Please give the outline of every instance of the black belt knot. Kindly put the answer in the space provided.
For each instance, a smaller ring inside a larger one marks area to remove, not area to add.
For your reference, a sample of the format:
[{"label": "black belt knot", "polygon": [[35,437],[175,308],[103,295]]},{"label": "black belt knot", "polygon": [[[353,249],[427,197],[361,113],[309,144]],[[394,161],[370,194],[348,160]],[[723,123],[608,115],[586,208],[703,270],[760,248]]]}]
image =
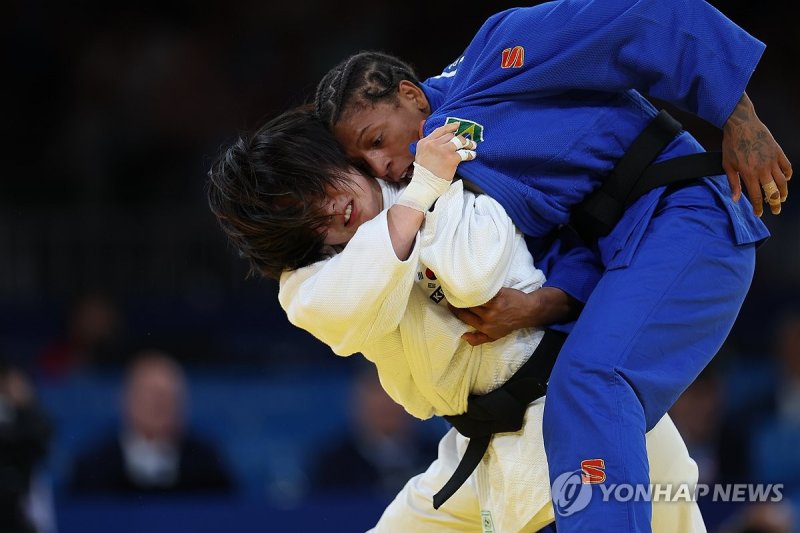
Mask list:
[{"label": "black belt knot", "polygon": [[443,417],[455,427],[458,432],[470,439],[466,450],[454,473],[444,486],[433,498],[433,506],[437,509],[461,487],[478,465],[486,452],[493,434],[518,431],[522,428],[527,407],[533,401],[545,395],[547,381],[558,353],[567,335],[553,330],[546,330],[542,339],[534,352],[525,364],[502,386],[484,395],[469,396],[467,410],[464,414]]},{"label": "black belt knot", "polygon": [[[525,398],[518,398],[509,391],[501,387],[485,395],[479,396],[471,396],[468,401],[467,413],[444,417],[463,435],[469,438],[482,437],[497,433],[517,431],[522,428],[524,415],[530,402]],[[546,393],[546,386],[538,381],[530,380],[531,396],[540,397]]]}]

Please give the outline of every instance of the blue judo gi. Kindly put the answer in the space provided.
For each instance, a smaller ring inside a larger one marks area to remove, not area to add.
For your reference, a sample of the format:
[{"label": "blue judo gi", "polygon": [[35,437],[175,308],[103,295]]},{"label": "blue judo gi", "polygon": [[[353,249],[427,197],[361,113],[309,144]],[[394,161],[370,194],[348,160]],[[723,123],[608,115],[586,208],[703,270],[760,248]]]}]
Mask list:
[{"label": "blue judo gi", "polygon": [[[433,111],[424,128],[426,134],[447,121],[459,120],[463,131],[480,143],[478,159],[461,165],[458,173],[498,200],[530,241],[536,259],[547,236],[569,221],[570,210],[600,184],[633,140],[658,111],[641,94],[668,101],[721,127],[737,104],[765,47],[703,0],[564,0],[502,12],[488,19],[459,59],[422,85]],[[725,175],[698,179],[689,186],[653,189],[630,206],[612,232],[596,242],[604,270],[593,292],[588,258],[580,254],[565,254],[548,271],[548,282],[587,303],[564,346],[550,378],[544,422],[544,437],[552,480],[567,472],[576,472],[593,489],[591,502],[578,513],[556,501],[557,531],[649,531],[651,510],[648,501],[603,501],[595,482],[649,484],[644,434],[651,429],[718,351],[734,323],[752,278],[756,245],[769,235],[745,198],[734,204]],[[704,150],[688,132],[682,132],[661,152],[658,161]]]}]

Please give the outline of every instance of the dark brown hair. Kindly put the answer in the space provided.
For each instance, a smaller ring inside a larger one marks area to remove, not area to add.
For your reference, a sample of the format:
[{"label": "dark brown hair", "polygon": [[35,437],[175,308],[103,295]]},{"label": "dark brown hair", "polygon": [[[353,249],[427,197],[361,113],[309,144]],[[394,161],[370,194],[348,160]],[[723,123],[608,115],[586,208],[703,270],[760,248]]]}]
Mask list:
[{"label": "dark brown hair", "polygon": [[327,128],[315,115],[311,106],[305,106],[281,114],[250,135],[243,135],[221,152],[208,174],[207,195],[209,206],[229,240],[250,263],[251,273],[256,272],[277,280],[283,271],[300,268],[323,258],[324,225],[330,216],[322,211],[327,188],[346,186],[345,173],[352,168]]}]

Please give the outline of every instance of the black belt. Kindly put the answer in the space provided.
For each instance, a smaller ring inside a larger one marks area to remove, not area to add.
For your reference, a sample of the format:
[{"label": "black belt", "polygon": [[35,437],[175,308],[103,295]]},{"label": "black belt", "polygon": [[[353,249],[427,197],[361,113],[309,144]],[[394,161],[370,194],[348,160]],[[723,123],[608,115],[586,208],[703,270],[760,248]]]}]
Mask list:
[{"label": "black belt", "polygon": [[682,125],[662,109],[633,142],[600,187],[592,193],[580,204],[573,209],[569,223],[587,242],[610,232],[622,216],[626,208],[645,193],[655,188],[665,185],[682,183],[705,176],[724,174],[721,152],[704,152],[678,157],[657,163],[651,163],[682,129]]},{"label": "black belt", "polygon": [[485,453],[493,434],[498,433],[519,431],[522,427],[528,404],[545,395],[547,381],[560,349],[566,338],[566,334],[548,329],[532,355],[501,387],[481,396],[473,395],[468,398],[467,411],[463,414],[444,417],[455,427],[458,432],[470,439],[465,453],[453,474],[443,487],[433,498],[433,506],[437,509],[461,487],[478,465]]}]

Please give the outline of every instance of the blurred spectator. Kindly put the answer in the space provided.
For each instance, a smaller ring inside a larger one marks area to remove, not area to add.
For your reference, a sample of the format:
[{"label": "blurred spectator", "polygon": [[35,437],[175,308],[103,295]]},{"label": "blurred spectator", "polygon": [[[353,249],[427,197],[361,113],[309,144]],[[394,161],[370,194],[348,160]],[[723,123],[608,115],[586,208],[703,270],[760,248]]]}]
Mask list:
[{"label": "blurred spectator", "polygon": [[[698,462],[701,483],[724,483],[779,484],[783,500],[779,506],[776,502],[727,505],[706,501],[704,511],[708,524],[724,519],[719,531],[724,533],[765,532],[777,533],[798,531],[793,506],[800,502],[800,455],[796,452],[800,437],[800,314],[795,311],[785,311],[770,342],[756,365],[729,366],[726,374],[719,374],[720,365],[712,363],[675,403],[670,413],[685,440],[691,456]],[[739,405],[727,413],[724,392],[732,396]]]},{"label": "blurred spectator", "polygon": [[70,485],[72,493],[130,494],[135,493],[229,493],[234,489],[232,479],[221,456],[212,444],[185,432],[186,383],[182,369],[172,358],[160,352],[150,351],[137,354],[127,372],[123,395],[123,424],[119,433],[108,437],[77,459]]},{"label": "blurred spectator", "polygon": [[787,312],[782,319],[777,338],[777,361],[779,365],[779,383],[776,393],[776,409],[778,417],[788,423],[800,426],[800,312]]},{"label": "blurred spectator", "polygon": [[788,494],[800,497],[800,455],[797,450],[800,442],[800,313],[796,311],[787,311],[781,318],[775,339],[775,361],[777,365],[777,381],[775,387],[773,410],[761,416],[752,439],[752,452],[751,457],[755,477],[758,481],[783,483]]},{"label": "blurred spectator", "polygon": [[36,531],[25,504],[31,497],[31,484],[35,468],[42,461],[46,454],[51,432],[49,419],[36,403],[33,389],[27,378],[20,370],[6,365],[0,359],[0,532],[5,533],[26,533]]},{"label": "blurred spectator", "polygon": [[328,440],[315,458],[312,473],[312,491],[368,491],[391,497],[400,490],[411,477],[424,471],[436,457],[438,439],[432,439],[420,431],[419,423],[390,398],[381,387],[374,370],[370,368],[363,371],[354,382],[351,400],[352,428],[346,433]]},{"label": "blurred spectator", "polygon": [[77,300],[70,310],[67,320],[66,331],[63,338],[56,340],[46,347],[41,354],[38,362],[40,370],[45,377],[52,378],[63,377],[71,372],[82,370],[93,365],[119,363],[124,350],[124,322],[117,306],[109,297],[96,293],[90,293]]},{"label": "blurred spectator", "polygon": [[720,386],[718,376],[710,369],[706,369],[687,389],[679,398],[671,409],[670,414],[679,430],[687,446],[691,457],[697,462],[699,470],[699,483],[711,483],[717,481],[720,476],[720,459],[719,455],[720,447],[720,431],[722,422]]},{"label": "blurred spectator", "polygon": [[745,506],[719,528],[719,533],[794,533],[796,523],[793,509],[785,503],[753,503]]},{"label": "blurred spectator", "polygon": [[747,460],[752,423],[748,424],[744,420],[750,420],[755,416],[748,412],[741,412],[731,415],[726,410],[724,401],[725,375],[721,373],[719,360],[715,360],[708,366],[677,400],[669,412],[686,443],[690,455],[698,464],[700,483],[742,483],[750,481],[750,465]]}]

